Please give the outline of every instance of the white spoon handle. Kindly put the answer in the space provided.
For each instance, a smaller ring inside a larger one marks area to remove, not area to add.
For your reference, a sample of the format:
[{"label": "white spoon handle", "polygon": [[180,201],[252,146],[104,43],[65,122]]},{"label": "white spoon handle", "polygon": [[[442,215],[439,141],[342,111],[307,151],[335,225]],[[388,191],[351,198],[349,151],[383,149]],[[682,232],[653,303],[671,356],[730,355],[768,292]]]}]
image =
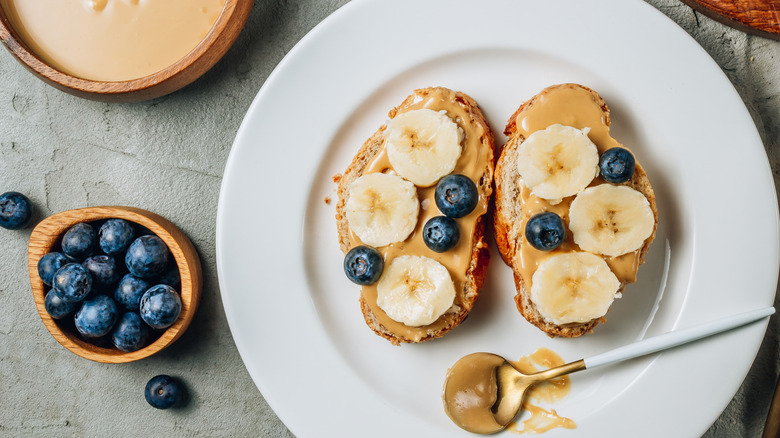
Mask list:
[{"label": "white spoon handle", "polygon": [[684,329],[670,332],[640,341],[584,359],[586,369],[589,369],[618,362],[656,352],[670,348],[719,333],[748,324],[773,314],[776,310],[772,307],[767,307],[723,318]]}]

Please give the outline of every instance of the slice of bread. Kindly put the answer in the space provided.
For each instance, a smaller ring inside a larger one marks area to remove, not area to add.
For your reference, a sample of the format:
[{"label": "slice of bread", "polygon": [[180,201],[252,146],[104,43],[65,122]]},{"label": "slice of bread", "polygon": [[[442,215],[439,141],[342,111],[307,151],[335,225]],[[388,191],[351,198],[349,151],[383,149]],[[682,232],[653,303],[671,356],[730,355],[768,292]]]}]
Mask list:
[{"label": "slice of bread", "polygon": [[[521,252],[524,246],[531,245],[523,240],[524,215],[528,215],[520,194],[522,181],[516,166],[519,145],[525,140],[525,136],[538,129],[543,129],[554,123],[574,126],[580,130],[597,118],[611,145],[623,146],[609,136],[610,115],[606,104],[600,95],[587,87],[575,84],[562,84],[548,87],[520,106],[508,121],[505,132],[509,139],[502,149],[495,169],[495,207],[493,219],[495,240],[499,251],[505,263],[513,269],[517,294],[515,299],[518,310],[531,323],[553,337],[577,337],[593,331],[595,326],[606,321],[605,316],[582,323],[558,325],[544,319],[530,299],[530,278],[524,278],[523,271],[528,277],[528,270],[522,267]],[[619,292],[623,292],[627,284],[635,281],[636,270],[644,261],[645,255],[655,235],[658,217],[654,193],[647,175],[638,161],[633,177],[624,184],[642,193],[649,201],[656,223],[652,234],[632,256],[634,265],[633,277],[621,278]],[[602,138],[594,139],[594,129],[589,134],[601,153],[606,147]],[[567,231],[567,240],[571,248],[578,249],[572,240],[571,232]],[[517,120],[527,117],[525,126],[518,126]],[[583,114],[582,109],[587,109],[587,114]],[[568,228],[568,219],[563,219]]]},{"label": "slice of bread", "polygon": [[[434,323],[420,327],[409,327],[391,319],[376,305],[376,286],[362,286],[360,304],[366,324],[376,333],[396,345],[403,343],[416,343],[440,337],[459,324],[467,317],[473,306],[485,278],[489,255],[485,232],[487,220],[485,215],[493,192],[494,151],[495,145],[492,130],[474,100],[465,94],[440,87],[417,89],[397,107],[388,112],[391,119],[406,111],[425,107],[437,111],[446,110],[448,116],[454,120],[466,134],[462,143],[463,151],[453,172],[467,174],[476,184],[480,193],[480,204],[469,216],[457,220],[460,228],[461,242],[470,239],[465,256],[468,260],[466,272],[450,272],[455,284],[456,295],[453,306]],[[369,171],[373,162],[381,159],[384,154],[386,125],[382,125],[362,146],[340,179],[339,183],[336,219],[340,248],[345,253],[360,243],[356,236],[350,232],[350,226],[345,210],[350,184]],[[438,254],[421,245],[422,239],[421,229],[427,217],[441,215],[432,199],[435,186],[427,188],[416,187],[422,205],[416,229],[401,245],[425,254],[419,254],[439,260],[448,254]],[[379,170],[385,172],[394,172],[391,167]],[[385,259],[385,268],[391,262]],[[479,158],[479,162],[474,162],[475,157]]]}]

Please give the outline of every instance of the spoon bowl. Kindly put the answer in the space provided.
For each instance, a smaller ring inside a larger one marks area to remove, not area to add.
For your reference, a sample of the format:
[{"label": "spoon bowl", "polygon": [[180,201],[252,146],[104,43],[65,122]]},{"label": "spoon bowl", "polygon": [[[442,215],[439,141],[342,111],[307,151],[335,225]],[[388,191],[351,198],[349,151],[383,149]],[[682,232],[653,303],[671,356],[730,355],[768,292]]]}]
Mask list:
[{"label": "spoon bowl", "polygon": [[489,434],[497,432],[505,428],[509,421],[502,423],[495,418],[493,407],[500,401],[499,396],[497,370],[504,364],[509,364],[503,357],[490,353],[473,353],[458,360],[449,370],[444,384],[443,397],[445,412],[455,424],[464,429],[474,433]]}]

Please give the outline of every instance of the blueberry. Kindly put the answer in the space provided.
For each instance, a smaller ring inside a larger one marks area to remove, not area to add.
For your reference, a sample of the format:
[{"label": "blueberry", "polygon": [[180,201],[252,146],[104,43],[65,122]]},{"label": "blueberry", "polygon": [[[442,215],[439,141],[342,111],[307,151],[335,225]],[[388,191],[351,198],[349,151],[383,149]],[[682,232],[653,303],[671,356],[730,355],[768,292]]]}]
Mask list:
[{"label": "blueberry", "polygon": [[66,231],[62,239],[62,249],[65,254],[77,260],[82,260],[90,255],[94,252],[97,245],[97,234],[95,230],[90,224],[84,223],[78,223]]},{"label": "blueberry", "polygon": [[566,235],[564,224],[560,216],[552,212],[546,212],[533,215],[526,224],[525,231],[527,241],[535,248],[544,251],[548,251],[556,248],[562,244]]},{"label": "blueberry", "polygon": [[357,246],[349,251],[345,257],[343,265],[347,277],[353,282],[360,285],[368,285],[376,283],[382,274],[384,266],[384,261],[382,255],[374,248],[367,246]]},{"label": "blueberry", "polygon": [[143,278],[149,278],[161,274],[166,268],[168,261],[168,248],[164,241],[158,237],[153,235],[146,235],[140,237],[133,241],[128,250],[125,257],[125,262],[128,269],[133,275]]},{"label": "blueberry", "polygon": [[143,295],[152,285],[145,280],[130,274],[126,274],[121,279],[114,293],[114,298],[117,303],[118,304],[131,311],[139,311],[140,307],[140,301]]},{"label": "blueberry", "polygon": [[12,230],[20,229],[26,227],[31,222],[33,214],[33,207],[32,203],[25,195],[15,192],[7,192],[0,195],[0,227]]},{"label": "blueberry", "polygon": [[103,252],[109,255],[117,255],[126,251],[132,242],[134,237],[134,232],[133,227],[128,221],[121,219],[109,219],[101,226],[98,232],[99,245]]},{"label": "blueberry", "polygon": [[90,274],[84,266],[76,263],[68,263],[54,273],[52,283],[53,289],[57,290],[64,301],[69,302],[77,302],[83,300],[91,292],[93,280]]},{"label": "blueberry", "polygon": [[112,334],[112,340],[114,345],[120,350],[127,352],[139,350],[145,346],[149,335],[149,328],[142,320],[139,314],[134,312],[126,312],[118,320]]},{"label": "blueberry", "polygon": [[459,230],[457,222],[452,218],[445,216],[438,216],[432,218],[425,223],[423,230],[423,240],[427,247],[434,251],[439,253],[447,251],[453,248],[458,243],[459,237]]},{"label": "blueberry", "polygon": [[179,381],[167,375],[158,375],[149,380],[145,388],[145,397],[147,402],[152,406],[158,409],[167,409],[183,401],[185,394],[184,388]]},{"label": "blueberry", "polygon": [[84,336],[90,338],[95,338],[103,336],[110,332],[117,320],[118,314],[118,310],[114,300],[107,296],[101,294],[89,299],[85,300],[80,309],[76,312],[75,319],[75,325],[78,331]]},{"label": "blueberry", "polygon": [[52,252],[44,255],[38,262],[37,267],[39,275],[44,284],[51,286],[54,275],[61,267],[68,263],[67,257],[61,253],[57,252]]},{"label": "blueberry", "polygon": [[63,301],[61,295],[56,290],[52,289],[46,294],[44,302],[45,308],[48,314],[55,319],[61,319],[73,313],[79,306],[79,302],[67,302]]},{"label": "blueberry", "polygon": [[140,314],[143,320],[149,325],[154,328],[161,329],[165,329],[174,323],[180,314],[182,305],[181,300],[176,290],[167,285],[156,285],[147,290],[142,297],[140,303]]},{"label": "blueberry", "polygon": [[168,285],[178,290],[181,284],[181,278],[180,273],[178,268],[174,262],[173,266],[165,270],[155,281],[156,284],[163,284]]},{"label": "blueberry", "polygon": [[613,147],[604,152],[601,156],[599,162],[600,175],[608,182],[613,183],[622,183],[630,180],[633,175],[635,168],[635,159],[631,152],[626,149],[618,147]]},{"label": "blueberry", "polygon": [[465,216],[474,210],[478,202],[479,194],[476,186],[471,179],[463,175],[448,175],[441,179],[438,183],[435,190],[435,202],[440,211],[446,216],[453,218],[459,218]]},{"label": "blueberry", "polygon": [[102,287],[109,286],[116,284],[119,279],[121,274],[117,265],[115,258],[107,255],[96,255],[86,259],[82,264],[90,273],[92,277],[94,285]]},{"label": "blueberry", "polygon": [[112,341],[111,337],[110,332],[103,336],[95,338],[89,338],[88,341],[91,345],[101,348],[107,349],[111,349],[115,348]]}]

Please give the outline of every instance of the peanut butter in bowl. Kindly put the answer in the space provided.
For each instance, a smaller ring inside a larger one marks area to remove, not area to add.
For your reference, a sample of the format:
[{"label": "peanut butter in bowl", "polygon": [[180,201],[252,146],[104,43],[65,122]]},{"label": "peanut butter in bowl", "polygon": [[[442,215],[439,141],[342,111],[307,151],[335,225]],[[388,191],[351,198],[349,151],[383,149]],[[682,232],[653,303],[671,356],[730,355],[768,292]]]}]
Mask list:
[{"label": "peanut butter in bowl", "polygon": [[60,71],[83,79],[112,82],[136,79],[158,72],[175,63],[195,48],[211,30],[225,5],[225,0],[0,0],[0,4],[11,25],[21,39],[38,57]]}]

